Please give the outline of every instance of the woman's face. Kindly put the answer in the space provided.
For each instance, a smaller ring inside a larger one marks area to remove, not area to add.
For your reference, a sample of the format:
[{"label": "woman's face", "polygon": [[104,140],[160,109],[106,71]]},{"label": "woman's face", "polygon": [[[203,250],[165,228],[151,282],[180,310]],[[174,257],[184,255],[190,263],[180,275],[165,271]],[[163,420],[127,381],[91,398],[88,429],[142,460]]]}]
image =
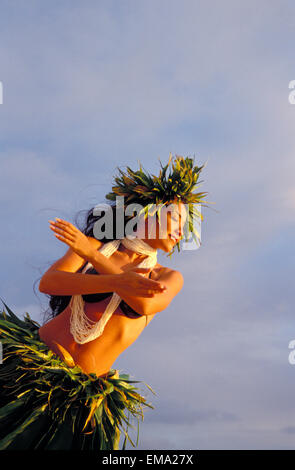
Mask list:
[{"label": "woman's face", "polygon": [[151,228],[150,235],[147,240],[150,245],[154,248],[161,249],[166,252],[170,252],[183,235],[183,228],[186,221],[187,213],[185,205],[180,202],[175,202],[160,210],[160,222],[154,217],[151,223],[146,221],[146,225]]}]

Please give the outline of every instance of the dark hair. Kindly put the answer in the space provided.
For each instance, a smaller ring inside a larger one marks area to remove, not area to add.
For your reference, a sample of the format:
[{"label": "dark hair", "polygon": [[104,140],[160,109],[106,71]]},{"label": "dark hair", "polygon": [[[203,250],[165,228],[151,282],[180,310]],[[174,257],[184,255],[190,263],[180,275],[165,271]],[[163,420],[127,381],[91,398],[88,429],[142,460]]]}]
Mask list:
[{"label": "dark hair", "polygon": [[[79,229],[83,233],[87,236],[95,237],[93,230],[95,222],[102,218],[105,214],[107,210],[102,209],[101,213],[98,215],[93,215],[94,208],[86,210],[86,216],[83,224],[81,225],[78,220],[79,214],[85,212],[85,210],[79,211],[75,218],[75,224]],[[67,295],[54,295],[44,294],[49,297],[49,303],[50,311],[46,310],[45,313],[48,320],[60,314],[69,304],[71,296]],[[118,208],[115,203],[107,204],[112,210],[112,235],[110,239],[105,236],[100,239],[101,242],[106,243],[118,239],[116,236],[116,221],[121,219],[123,213],[124,227],[124,231],[125,233],[126,224],[133,216],[126,216],[124,209]],[[125,314],[128,316],[128,312],[125,306],[124,301],[120,306]],[[94,268],[87,270],[87,274],[97,274],[96,270]],[[76,272],[81,272],[87,263],[87,260]],[[136,230],[136,222],[132,230]],[[117,214],[117,211],[122,211],[120,215]],[[105,228],[103,223],[101,230]]]}]

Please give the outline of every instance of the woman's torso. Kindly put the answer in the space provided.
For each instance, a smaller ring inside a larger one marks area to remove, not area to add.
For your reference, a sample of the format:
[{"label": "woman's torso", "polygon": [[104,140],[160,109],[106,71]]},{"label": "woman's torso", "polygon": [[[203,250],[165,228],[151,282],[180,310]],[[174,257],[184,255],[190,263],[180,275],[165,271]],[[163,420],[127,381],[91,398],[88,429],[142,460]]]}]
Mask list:
[{"label": "woman's torso", "polygon": [[[138,338],[147,324],[151,321],[155,314],[149,315],[142,315],[137,318],[130,318],[125,315],[119,305],[108,321],[101,336],[94,340],[84,344],[79,344],[75,342],[70,332],[70,322],[71,310],[69,304],[62,312],[40,328],[39,333],[41,340],[45,342],[51,350],[63,358],[59,345],[67,351],[72,357],[75,363],[79,365],[86,373],[95,373],[98,377],[108,373],[117,357]],[[111,296],[98,302],[84,302],[84,310],[89,319],[98,322],[110,301]],[[120,253],[116,253],[112,256],[112,260],[117,266],[122,267],[122,257],[120,260]],[[156,280],[158,276],[157,272],[160,265],[156,265],[149,278]]]}]

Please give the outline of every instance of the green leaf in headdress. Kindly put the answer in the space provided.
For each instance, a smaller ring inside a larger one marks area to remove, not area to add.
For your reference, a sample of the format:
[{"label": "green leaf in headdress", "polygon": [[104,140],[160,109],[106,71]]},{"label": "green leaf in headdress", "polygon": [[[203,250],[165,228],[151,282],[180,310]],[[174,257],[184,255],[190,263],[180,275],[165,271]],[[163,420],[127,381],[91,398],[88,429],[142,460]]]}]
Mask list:
[{"label": "green leaf in headdress", "polygon": [[[201,192],[197,193],[193,192],[200,185],[199,176],[206,163],[200,166],[194,164],[194,159],[189,157],[184,158],[182,155],[175,155],[174,161],[170,151],[168,163],[164,166],[159,158],[161,168],[158,176],[149,174],[140,163],[140,170],[134,171],[127,165],[127,174],[122,170],[117,167],[121,176],[115,178],[116,186],[112,186],[112,191],[105,196],[108,200],[116,201],[116,195],[125,196],[125,205],[134,202],[146,206],[150,204],[155,204],[168,203],[176,200],[186,204],[199,204],[207,207],[204,203],[203,199],[208,192]],[[203,221],[203,215],[197,211],[193,215]],[[179,241],[176,245],[179,252]],[[143,211],[147,217],[148,211]],[[188,228],[193,229],[192,223]]]}]

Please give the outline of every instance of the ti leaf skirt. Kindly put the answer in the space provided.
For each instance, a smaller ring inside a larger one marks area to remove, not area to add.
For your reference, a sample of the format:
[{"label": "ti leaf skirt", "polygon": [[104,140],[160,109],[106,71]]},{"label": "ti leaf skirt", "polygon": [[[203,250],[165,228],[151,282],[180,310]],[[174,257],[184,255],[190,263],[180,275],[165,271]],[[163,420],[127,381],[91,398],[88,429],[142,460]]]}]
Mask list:
[{"label": "ti leaf skirt", "polygon": [[[0,312],[0,337],[3,359],[0,365],[0,450],[9,449],[21,450],[25,449],[60,450],[74,449],[79,450],[118,450],[121,432],[125,434],[122,450],[126,449],[127,438],[134,448],[138,445],[139,429],[139,418],[144,419],[143,406],[153,408],[132,384],[141,382],[130,380],[128,374],[120,374],[118,370],[112,369],[106,377],[98,377],[94,374],[86,374],[77,366],[71,367],[49,349],[40,339],[38,333],[39,325],[31,319],[28,312],[22,321],[3,302],[7,311]],[[128,432],[128,427],[134,428],[130,420],[133,416],[137,419],[137,440],[135,445]],[[149,385],[145,384],[151,391],[156,394]]]}]

